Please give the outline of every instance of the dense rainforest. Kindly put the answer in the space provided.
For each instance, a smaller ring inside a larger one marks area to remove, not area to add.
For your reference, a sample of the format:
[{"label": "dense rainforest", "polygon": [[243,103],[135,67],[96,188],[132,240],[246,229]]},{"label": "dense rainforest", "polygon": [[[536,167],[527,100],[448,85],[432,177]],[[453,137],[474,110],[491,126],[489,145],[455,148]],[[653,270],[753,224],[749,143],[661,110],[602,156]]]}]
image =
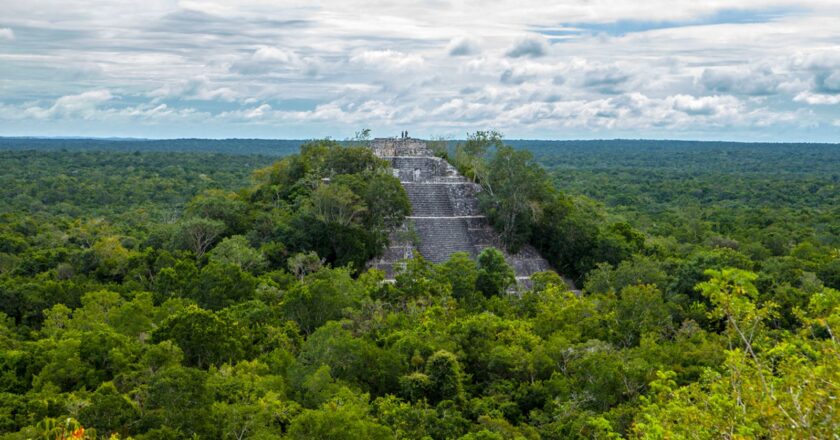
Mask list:
[{"label": "dense rainforest", "polygon": [[840,353],[836,333],[840,325],[840,146],[619,141],[564,142],[504,141],[497,132],[478,132],[439,152],[483,187],[480,204],[511,250],[530,242],[579,290],[551,271],[535,275],[530,286],[517,286],[500,252],[489,248],[474,261],[462,253],[439,265],[412,258],[391,284],[364,264],[383,250],[389,233],[411,210],[406,194],[385,163],[358,144],[321,140],[295,144],[295,155],[285,143],[220,142],[202,150],[202,141],[185,140],[178,152],[163,152],[166,144],[12,139],[0,148],[0,438],[291,439],[833,438],[840,429]]}]

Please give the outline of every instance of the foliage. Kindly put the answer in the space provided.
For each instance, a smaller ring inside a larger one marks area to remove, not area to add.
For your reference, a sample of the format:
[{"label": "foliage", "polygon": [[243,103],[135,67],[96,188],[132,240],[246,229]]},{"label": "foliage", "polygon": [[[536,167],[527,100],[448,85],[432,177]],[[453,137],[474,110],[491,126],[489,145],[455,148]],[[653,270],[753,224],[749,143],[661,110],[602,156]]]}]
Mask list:
[{"label": "foliage", "polygon": [[516,282],[514,270],[506,263],[504,255],[498,250],[493,248],[486,248],[478,255],[478,270],[475,281],[476,289],[488,297],[505,294],[503,293]]},{"label": "foliage", "polygon": [[[840,308],[836,174],[837,151],[824,146],[635,143],[533,144],[535,155],[505,146],[497,132],[479,132],[457,149],[455,162],[484,186],[482,205],[512,247],[532,243],[583,290],[573,292],[556,273],[534,274],[529,285],[517,285],[501,251],[488,247],[476,260],[459,253],[440,265],[417,257],[406,262],[393,283],[384,282],[382,272],[364,269],[410,210],[405,193],[384,164],[364,148],[365,131],[351,142],[315,141],[277,162],[255,156],[106,152],[4,152],[0,216],[0,438],[257,438],[507,439],[606,438],[832,438],[840,430],[838,333]],[[261,166],[249,183],[246,173]]]}]

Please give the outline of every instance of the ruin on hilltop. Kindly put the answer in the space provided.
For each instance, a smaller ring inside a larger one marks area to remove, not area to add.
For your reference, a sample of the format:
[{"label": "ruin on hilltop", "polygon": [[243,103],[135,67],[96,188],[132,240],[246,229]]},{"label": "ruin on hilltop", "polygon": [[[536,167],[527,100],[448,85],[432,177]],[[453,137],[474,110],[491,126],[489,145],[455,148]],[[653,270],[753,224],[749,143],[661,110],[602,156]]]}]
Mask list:
[{"label": "ruin on hilltop", "polygon": [[370,262],[370,266],[385,271],[387,279],[393,279],[396,265],[404,259],[411,258],[416,250],[426,259],[435,263],[445,262],[454,252],[466,252],[474,258],[484,249],[493,246],[504,252],[507,261],[514,268],[517,278],[520,282],[529,280],[532,274],[551,269],[548,263],[531,245],[525,245],[519,252],[512,254],[505,252],[500,237],[479,210],[477,195],[481,190],[481,186],[469,181],[444,159],[434,156],[424,140],[407,137],[404,133],[400,138],[377,138],[371,142],[370,147],[376,156],[389,161],[395,177],[399,179],[405,189],[412,206],[412,211],[400,228],[391,234],[389,246],[381,257]]}]

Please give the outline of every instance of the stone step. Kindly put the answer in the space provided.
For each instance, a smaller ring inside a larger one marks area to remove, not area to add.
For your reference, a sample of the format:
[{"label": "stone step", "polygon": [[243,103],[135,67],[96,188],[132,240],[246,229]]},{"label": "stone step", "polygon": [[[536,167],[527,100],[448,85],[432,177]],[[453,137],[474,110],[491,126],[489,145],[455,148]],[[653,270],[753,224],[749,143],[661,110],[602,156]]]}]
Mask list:
[{"label": "stone step", "polygon": [[386,279],[392,279],[398,266],[401,264],[400,262],[406,259],[413,257],[413,246],[402,244],[393,244],[385,249],[382,256],[373,260],[369,263],[369,267],[375,268],[384,271]]},{"label": "stone step", "polygon": [[403,183],[405,189],[412,207],[412,216],[454,216],[455,214],[450,198],[449,190],[445,184],[427,184]]},{"label": "stone step", "polygon": [[466,252],[472,256],[476,254],[476,249],[471,240],[466,219],[455,217],[438,217],[436,218],[412,218],[408,220],[413,222],[419,238],[418,250],[427,260],[437,263],[446,261],[454,252]]},{"label": "stone step", "polygon": [[466,180],[458,174],[457,170],[443,159],[436,157],[425,157],[397,156],[384,158],[391,161],[391,165],[394,171],[394,175],[404,182],[465,182]]}]

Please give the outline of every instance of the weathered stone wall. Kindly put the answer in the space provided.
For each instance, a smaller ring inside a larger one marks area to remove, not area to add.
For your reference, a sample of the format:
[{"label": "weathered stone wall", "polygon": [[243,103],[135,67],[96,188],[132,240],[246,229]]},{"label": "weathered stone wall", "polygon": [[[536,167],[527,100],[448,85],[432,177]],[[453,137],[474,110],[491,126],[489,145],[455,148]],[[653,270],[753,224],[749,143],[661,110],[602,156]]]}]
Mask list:
[{"label": "weathered stone wall", "polygon": [[371,147],[376,155],[380,157],[411,156],[432,156],[427,147],[426,143],[419,139],[407,138],[378,138],[371,141]]},{"label": "weathered stone wall", "polygon": [[[372,140],[371,147],[376,155],[391,162],[394,175],[400,179],[412,205],[412,213],[401,228],[392,234],[390,245],[382,257],[371,262],[371,266],[384,270],[389,278],[393,278],[395,267],[402,260],[411,257],[415,249],[426,259],[436,263],[445,262],[453,252],[466,252],[475,257],[485,248],[490,246],[503,249],[499,236],[480,212],[478,206],[477,195],[482,187],[468,181],[443,159],[433,156],[423,141],[411,138],[389,138]],[[512,255],[506,253],[507,260],[515,270],[518,279],[526,281],[533,273],[550,269],[549,265],[533,247],[526,246],[519,252]]]}]

